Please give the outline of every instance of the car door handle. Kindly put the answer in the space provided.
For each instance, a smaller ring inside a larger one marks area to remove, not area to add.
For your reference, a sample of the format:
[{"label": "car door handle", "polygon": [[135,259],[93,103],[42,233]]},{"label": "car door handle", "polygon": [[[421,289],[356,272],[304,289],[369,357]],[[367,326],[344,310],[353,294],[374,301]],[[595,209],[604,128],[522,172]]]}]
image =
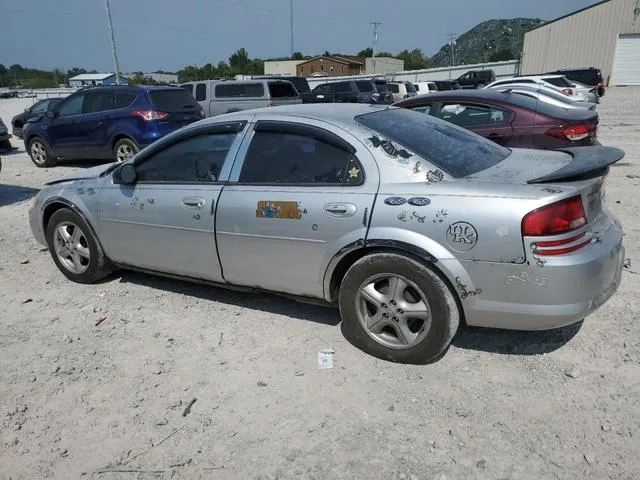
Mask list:
[{"label": "car door handle", "polygon": [[330,216],[339,217],[348,217],[352,216],[356,213],[357,209],[356,205],[345,203],[329,203],[324,206],[324,212]]},{"label": "car door handle", "polygon": [[201,198],[195,198],[192,197],[188,198],[183,198],[182,200],[182,204],[185,208],[195,210],[201,209],[205,204],[206,203],[205,199]]}]

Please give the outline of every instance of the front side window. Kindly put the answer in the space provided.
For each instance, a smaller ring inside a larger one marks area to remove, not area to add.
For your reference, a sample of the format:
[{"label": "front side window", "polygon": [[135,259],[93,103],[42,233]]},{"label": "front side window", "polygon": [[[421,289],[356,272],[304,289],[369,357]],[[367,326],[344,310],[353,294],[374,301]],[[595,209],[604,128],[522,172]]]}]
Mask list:
[{"label": "front side window", "polygon": [[166,182],[179,183],[217,182],[228,152],[237,134],[233,133],[215,133],[198,135],[184,139],[154,154],[147,160],[136,167],[138,182],[162,183]]},{"label": "front side window", "polygon": [[425,105],[424,105],[417,107],[413,107],[412,110],[422,113],[426,114],[430,114],[431,110],[431,105],[429,104]]},{"label": "front side window", "polygon": [[39,102],[35,104],[34,104],[30,111],[32,113],[42,113],[46,111],[49,101],[47,100],[43,100]]},{"label": "front side window", "polygon": [[82,114],[82,112],[85,95],[81,94],[82,95],[77,95],[70,98],[66,101],[61,104],[59,110],[59,116],[63,117]]},{"label": "front side window", "polygon": [[495,124],[506,123],[508,116],[508,112],[494,107],[482,105],[474,105],[454,103],[444,104],[440,110],[440,118],[459,126],[467,128],[472,127],[477,127]]},{"label": "front side window", "polygon": [[360,164],[353,154],[310,136],[281,132],[259,131],[254,133],[239,178],[239,183],[260,184],[323,184],[360,185],[364,179],[362,168]]},{"label": "front side window", "polygon": [[295,98],[299,96],[294,87],[290,82],[269,82],[268,86],[271,98]]},{"label": "front side window", "polygon": [[112,92],[95,92],[93,93],[88,93],[85,98],[83,109],[83,113],[95,113],[114,109],[114,96]]},{"label": "front side window", "polygon": [[202,101],[206,100],[206,84],[202,83],[201,83],[196,86],[196,90],[195,99],[197,101]]},{"label": "front side window", "polygon": [[312,93],[317,94],[323,94],[330,93],[331,91],[331,85],[329,84],[323,84],[318,86],[313,89]]},{"label": "front side window", "polygon": [[553,85],[557,87],[566,88],[570,88],[574,86],[573,84],[566,79],[566,77],[549,77],[547,78],[543,78],[544,81]]}]

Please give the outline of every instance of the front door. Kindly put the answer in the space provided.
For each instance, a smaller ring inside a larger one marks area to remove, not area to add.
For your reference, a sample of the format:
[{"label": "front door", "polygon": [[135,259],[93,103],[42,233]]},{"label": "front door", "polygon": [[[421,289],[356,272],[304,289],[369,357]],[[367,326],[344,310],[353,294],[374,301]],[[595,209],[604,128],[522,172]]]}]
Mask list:
[{"label": "front door", "polygon": [[99,199],[98,225],[100,237],[107,256],[117,263],[150,270],[218,282],[222,280],[215,239],[215,208],[222,186],[221,177],[226,159],[239,143],[238,133],[226,131],[194,134],[182,138],[136,163],[137,182],[133,185],[111,184],[102,189]]},{"label": "front door", "polygon": [[51,119],[47,127],[49,140],[55,156],[67,158],[79,158],[83,156],[84,151],[83,138],[83,134],[81,122],[83,118],[83,106],[85,98],[85,94],[81,93],[70,96],[61,103],[56,110],[56,117]]},{"label": "front door", "polygon": [[292,126],[284,121],[258,121],[243,147],[234,167],[229,184],[223,188],[218,207],[217,229],[218,245],[225,280],[234,284],[267,289],[300,296],[323,298],[323,278],[327,264],[336,252],[345,245],[366,237],[368,221],[378,184],[377,168],[369,151],[353,137],[332,135],[326,123],[305,119],[306,124],[297,123]]}]

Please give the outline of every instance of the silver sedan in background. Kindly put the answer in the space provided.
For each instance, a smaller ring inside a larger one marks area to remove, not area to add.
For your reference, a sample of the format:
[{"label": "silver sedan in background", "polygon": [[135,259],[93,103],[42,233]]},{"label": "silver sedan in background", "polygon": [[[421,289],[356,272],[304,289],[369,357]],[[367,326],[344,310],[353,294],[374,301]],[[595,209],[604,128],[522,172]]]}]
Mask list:
[{"label": "silver sedan in background", "polygon": [[585,101],[573,96],[569,96],[561,93],[554,89],[536,84],[513,84],[506,86],[496,86],[489,89],[503,92],[507,92],[530,97],[549,104],[563,108],[572,108],[594,110],[598,107],[596,103]]},{"label": "silver sedan in background", "polygon": [[353,345],[375,356],[395,362],[426,363],[441,357],[461,324],[524,330],[552,328],[577,322],[606,302],[619,286],[624,256],[621,226],[603,202],[608,166],[623,158],[623,151],[608,147],[568,148],[562,151],[510,150],[443,120],[403,108],[350,104],[315,105],[311,104],[239,112],[197,122],[158,140],[125,163],[96,167],[47,184],[37,196],[29,213],[33,236],[50,250],[54,263],[70,281],[94,283],[121,267],[224,286],[269,291],[338,306],[345,336]]}]

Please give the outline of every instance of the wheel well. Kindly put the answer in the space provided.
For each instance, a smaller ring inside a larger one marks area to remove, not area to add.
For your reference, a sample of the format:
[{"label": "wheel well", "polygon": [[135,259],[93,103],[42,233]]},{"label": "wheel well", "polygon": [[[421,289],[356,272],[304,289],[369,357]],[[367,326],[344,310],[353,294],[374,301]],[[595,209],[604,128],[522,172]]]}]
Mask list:
[{"label": "wheel well", "polygon": [[123,139],[127,139],[131,141],[135,144],[137,145],[137,143],[129,136],[125,134],[118,134],[116,135],[115,135],[111,143],[111,149],[115,148],[116,143],[120,140]]},{"label": "wheel well", "polygon": [[329,285],[331,302],[335,301],[338,297],[340,286],[346,273],[351,266],[360,259],[367,255],[378,253],[393,253],[405,256],[430,267],[443,281],[448,286],[456,301],[460,314],[460,321],[461,325],[466,325],[466,319],[463,307],[458,292],[451,282],[437,266],[434,262],[401,248],[385,247],[364,247],[349,253],[339,261],[334,270]]},{"label": "wheel well", "polygon": [[54,213],[59,210],[65,208],[70,208],[69,206],[63,203],[59,202],[54,202],[46,207],[43,213],[43,229],[46,234],[47,227],[50,220]]}]

